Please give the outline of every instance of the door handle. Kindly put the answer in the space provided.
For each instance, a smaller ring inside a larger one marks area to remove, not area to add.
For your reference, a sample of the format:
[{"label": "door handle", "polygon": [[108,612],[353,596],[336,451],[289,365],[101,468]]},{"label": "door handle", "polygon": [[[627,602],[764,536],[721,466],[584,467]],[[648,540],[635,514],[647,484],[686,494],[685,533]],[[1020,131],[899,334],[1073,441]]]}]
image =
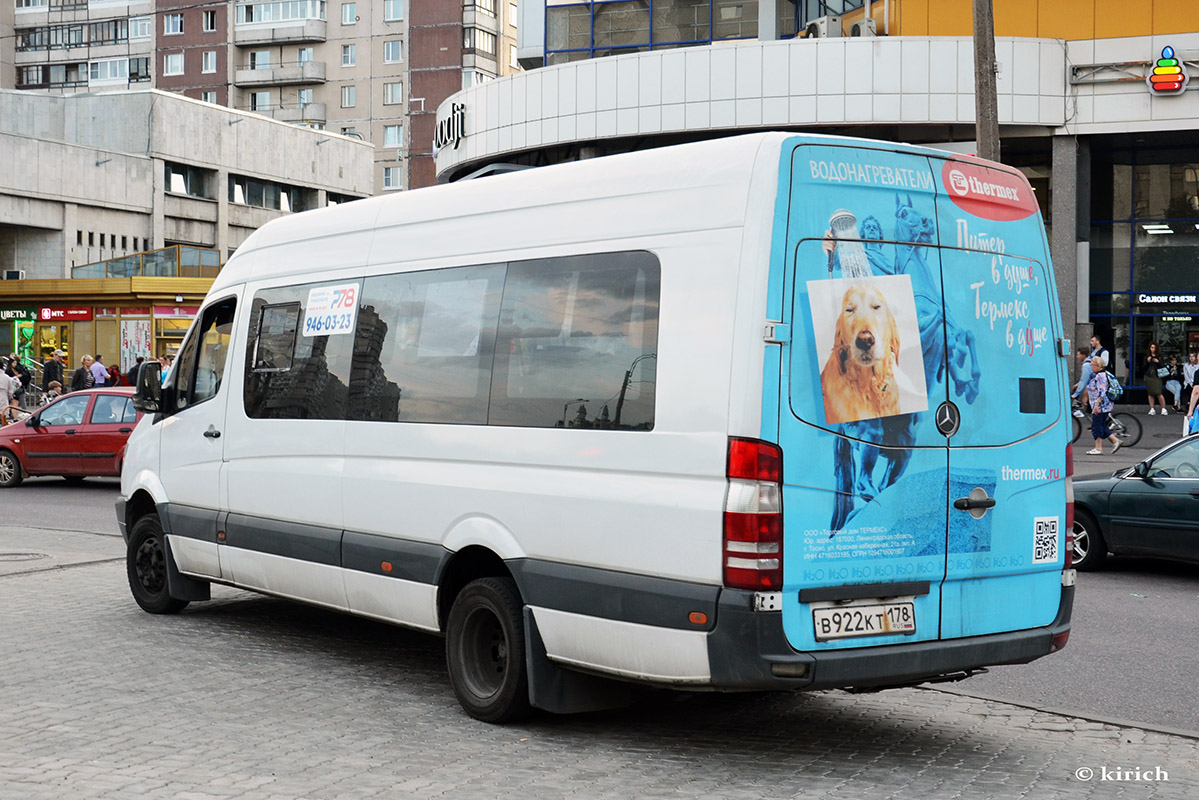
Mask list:
[{"label": "door handle", "polygon": [[132,428],[124,427],[123,427],[118,430],[119,433],[124,434],[128,434],[132,432]]},{"label": "door handle", "polygon": [[970,497],[962,497],[954,500],[953,505],[955,509],[966,511],[974,509],[990,509],[996,505],[996,500],[992,497],[987,497],[978,499]]},{"label": "door handle", "polygon": [[221,434],[220,430],[216,430],[214,426],[210,425],[209,429],[202,434],[207,438],[216,439],[220,438]]},{"label": "door handle", "polygon": [[77,433],[77,429],[68,429],[64,431],[64,434],[69,435],[73,435]]},{"label": "door handle", "polygon": [[1192,497],[1199,499],[1199,489],[1193,489],[1189,491],[1189,493]]}]

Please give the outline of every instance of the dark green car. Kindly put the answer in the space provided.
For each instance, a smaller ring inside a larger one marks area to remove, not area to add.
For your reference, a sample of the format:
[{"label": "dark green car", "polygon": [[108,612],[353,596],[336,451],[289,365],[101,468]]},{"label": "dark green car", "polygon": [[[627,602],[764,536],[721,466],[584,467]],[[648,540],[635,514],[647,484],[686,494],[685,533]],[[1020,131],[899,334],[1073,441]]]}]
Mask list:
[{"label": "dark green car", "polygon": [[1075,479],[1073,484],[1075,504],[1073,567],[1083,571],[1102,568],[1108,555],[1133,555],[1199,561],[1199,435],[1192,435],[1175,442],[1134,466],[1122,468],[1109,477]]}]

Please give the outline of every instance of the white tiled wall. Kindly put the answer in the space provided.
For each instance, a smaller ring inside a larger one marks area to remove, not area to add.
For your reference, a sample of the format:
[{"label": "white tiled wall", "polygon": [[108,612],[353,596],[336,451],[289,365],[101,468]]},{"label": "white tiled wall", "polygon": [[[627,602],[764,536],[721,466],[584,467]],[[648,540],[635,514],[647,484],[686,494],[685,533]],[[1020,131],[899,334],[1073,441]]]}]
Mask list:
[{"label": "white tiled wall", "polygon": [[[970,124],[974,122],[973,45],[969,38],[883,37],[872,39],[829,39],[731,43],[628,55],[559,65],[506,77],[456,94],[439,108],[439,119],[454,101],[467,106],[466,146],[439,152],[437,164],[439,172],[463,162],[527,148],[598,138],[621,137],[687,130],[857,124]],[[1058,40],[1005,38],[996,40],[1000,123],[1058,128],[1072,112],[1077,121],[1100,114],[1115,117],[1130,112],[1122,106],[1097,110],[1095,103],[1067,103],[1067,46]],[[1116,54],[1128,51],[1105,42],[1102,46]],[[1140,101],[1153,111],[1142,90]],[[1101,48],[1096,41],[1085,54]]]}]

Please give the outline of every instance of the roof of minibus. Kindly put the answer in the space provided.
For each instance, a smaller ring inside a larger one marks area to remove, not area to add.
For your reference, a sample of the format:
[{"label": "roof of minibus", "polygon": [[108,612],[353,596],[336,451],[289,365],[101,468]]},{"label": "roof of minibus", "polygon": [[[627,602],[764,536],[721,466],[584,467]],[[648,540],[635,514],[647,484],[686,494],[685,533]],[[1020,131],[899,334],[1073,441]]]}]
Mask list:
[{"label": "roof of minibus", "polygon": [[[887,149],[924,154],[953,155],[925,148],[855,138],[768,132],[715,139],[536,168],[365,199],[275,219],[249,236],[213,283],[211,292],[252,279],[307,273],[315,270],[459,256],[465,259],[541,245],[548,245],[737,226],[744,223],[750,186],[756,169],[777,180],[779,150],[787,139]],[[270,250],[275,257],[249,257]]]}]

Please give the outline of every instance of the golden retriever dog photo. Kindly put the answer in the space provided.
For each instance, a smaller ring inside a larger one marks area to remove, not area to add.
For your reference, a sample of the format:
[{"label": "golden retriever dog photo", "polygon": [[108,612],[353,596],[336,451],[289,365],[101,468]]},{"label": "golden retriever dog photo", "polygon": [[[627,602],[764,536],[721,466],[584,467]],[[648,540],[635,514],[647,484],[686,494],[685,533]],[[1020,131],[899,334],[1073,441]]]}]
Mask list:
[{"label": "golden retriever dog photo", "polygon": [[835,324],[832,350],[821,372],[821,380],[826,423],[833,424],[900,414],[899,389],[896,378],[900,346],[899,328],[884,296],[877,287],[862,282],[851,285],[845,292]]}]

